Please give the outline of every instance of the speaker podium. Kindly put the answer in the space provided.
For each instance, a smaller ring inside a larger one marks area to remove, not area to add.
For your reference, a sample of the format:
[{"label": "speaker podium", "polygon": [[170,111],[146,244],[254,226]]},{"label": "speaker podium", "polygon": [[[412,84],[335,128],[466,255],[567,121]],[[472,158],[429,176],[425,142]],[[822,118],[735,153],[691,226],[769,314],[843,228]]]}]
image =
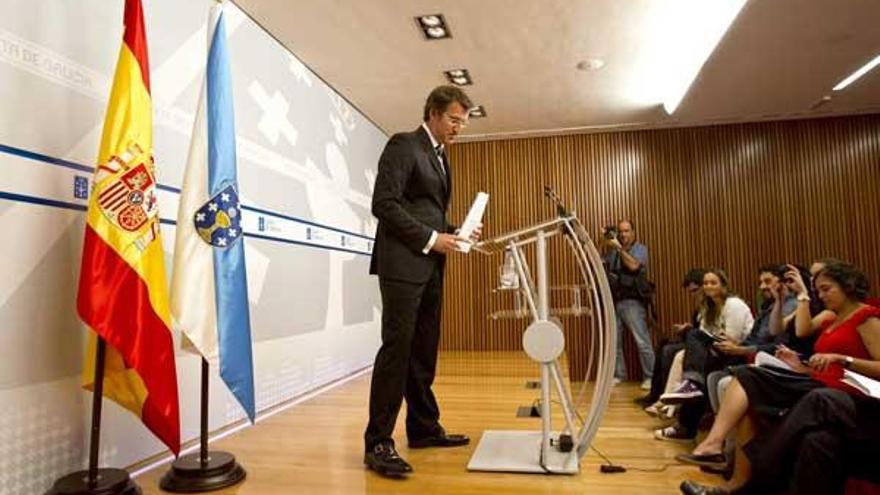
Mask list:
[{"label": "speaker podium", "polygon": [[[541,390],[541,430],[485,430],[468,464],[468,469],[474,471],[556,474],[577,474],[580,470],[580,460],[586,453],[598,429],[600,420],[607,406],[612,385],[616,345],[616,319],[609,285],[598,251],[576,216],[566,211],[551,192],[551,197],[556,200],[559,214],[557,218],[512,232],[478,243],[474,249],[487,256],[504,252],[513,259],[518,283],[512,290],[519,291],[527,306],[525,313],[532,320],[523,333],[523,348],[526,354],[539,365]],[[591,404],[582,424],[578,424],[577,406],[560,369],[559,358],[565,350],[565,340],[561,323],[552,316],[548,272],[549,261],[547,245],[549,241],[563,239],[576,262],[582,283],[587,293],[586,302],[589,310],[573,313],[590,315],[589,338],[591,353],[580,396],[584,396],[590,375],[595,371]],[[565,424],[555,431],[552,422],[553,402],[550,397],[554,392],[562,409]],[[538,280],[533,280],[526,250],[534,248],[535,270]]]}]

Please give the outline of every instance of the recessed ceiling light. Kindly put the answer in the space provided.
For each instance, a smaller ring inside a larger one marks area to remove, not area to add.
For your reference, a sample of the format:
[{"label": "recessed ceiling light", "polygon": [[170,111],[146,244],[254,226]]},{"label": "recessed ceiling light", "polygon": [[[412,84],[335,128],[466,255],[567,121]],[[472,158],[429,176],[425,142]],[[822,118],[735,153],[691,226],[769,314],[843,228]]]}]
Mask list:
[{"label": "recessed ceiling light", "polygon": [[451,83],[459,86],[463,86],[472,85],[473,83],[472,79],[467,69],[453,69],[445,71],[444,72],[447,80]]},{"label": "recessed ceiling light", "polygon": [[870,61],[833,87],[834,92],[842,90],[868,72],[878,65],[880,65],[880,54]]},{"label": "recessed ceiling light", "polygon": [[435,15],[427,15],[429,16],[424,16],[420,18],[421,23],[427,27],[431,27],[440,26],[442,22],[439,16]]},{"label": "recessed ceiling light", "polygon": [[430,38],[437,39],[445,37],[447,34],[446,30],[441,27],[431,27],[425,30],[426,33]]},{"label": "recessed ceiling light", "polygon": [[432,14],[428,15],[416,16],[415,21],[422,31],[426,40],[431,40],[451,38],[451,33],[443,15],[441,14]]},{"label": "recessed ceiling light", "polygon": [[605,66],[605,61],[601,59],[597,58],[590,58],[579,62],[576,66],[577,69],[583,71],[597,71]]},{"label": "recessed ceiling light", "polygon": [[484,118],[488,116],[483,105],[478,106],[474,107],[469,110],[469,114],[470,118]]},{"label": "recessed ceiling light", "polygon": [[825,95],[811,105],[810,110],[815,110],[822,106],[831,101],[831,99],[832,99],[830,95]]}]

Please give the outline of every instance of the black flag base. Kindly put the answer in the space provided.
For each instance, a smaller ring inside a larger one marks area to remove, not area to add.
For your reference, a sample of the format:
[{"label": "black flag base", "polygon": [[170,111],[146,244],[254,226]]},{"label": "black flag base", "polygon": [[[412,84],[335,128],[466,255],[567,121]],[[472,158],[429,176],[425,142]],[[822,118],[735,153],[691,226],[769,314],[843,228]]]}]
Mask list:
[{"label": "black flag base", "polygon": [[203,463],[201,452],[182,456],[173,463],[171,468],[163,477],[160,482],[160,487],[166,491],[178,493],[198,493],[212,491],[239,483],[246,477],[246,472],[231,453],[220,451],[209,451],[207,461]]},{"label": "black flag base", "polygon": [[90,480],[89,471],[85,470],[72,473],[57,480],[53,486],[45,495],[141,495],[142,491],[131,479],[127,471],[113,468],[97,469],[97,475],[92,483]]}]

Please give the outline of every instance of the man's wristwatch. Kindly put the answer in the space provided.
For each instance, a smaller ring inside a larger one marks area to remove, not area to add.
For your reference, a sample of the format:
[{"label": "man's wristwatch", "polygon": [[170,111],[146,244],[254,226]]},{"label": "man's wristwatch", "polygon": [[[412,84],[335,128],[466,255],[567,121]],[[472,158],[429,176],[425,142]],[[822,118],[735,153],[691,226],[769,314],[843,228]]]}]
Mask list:
[{"label": "man's wristwatch", "polygon": [[847,369],[851,367],[854,362],[854,358],[851,356],[844,356],[844,360],[843,367]]}]

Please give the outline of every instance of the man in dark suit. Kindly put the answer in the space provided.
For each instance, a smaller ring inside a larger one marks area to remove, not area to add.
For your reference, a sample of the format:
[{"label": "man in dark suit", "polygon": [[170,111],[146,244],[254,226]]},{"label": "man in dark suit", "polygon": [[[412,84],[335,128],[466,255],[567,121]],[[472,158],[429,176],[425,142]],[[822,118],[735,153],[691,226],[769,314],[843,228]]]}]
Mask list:
[{"label": "man in dark suit", "polygon": [[464,240],[454,234],[456,228],[448,223],[445,216],[451,192],[451,172],[445,152],[467,122],[471,101],[463,91],[453,86],[440,86],[432,91],[426,100],[422,124],[416,131],[395,134],[388,142],[380,158],[372,202],[372,212],[379,220],[370,268],[370,274],[378,274],[383,306],[382,327],[382,343],[375,360],[370,393],[370,418],[365,433],[365,465],[385,476],[400,476],[412,471],[412,467],[397,454],[392,435],[403,398],[407,403],[406,429],[409,448],[461,446],[470,442],[467,436],[446,433],[439,422],[439,409],[431,387],[435,375],[440,323],[445,255],[457,249],[457,241]]}]

